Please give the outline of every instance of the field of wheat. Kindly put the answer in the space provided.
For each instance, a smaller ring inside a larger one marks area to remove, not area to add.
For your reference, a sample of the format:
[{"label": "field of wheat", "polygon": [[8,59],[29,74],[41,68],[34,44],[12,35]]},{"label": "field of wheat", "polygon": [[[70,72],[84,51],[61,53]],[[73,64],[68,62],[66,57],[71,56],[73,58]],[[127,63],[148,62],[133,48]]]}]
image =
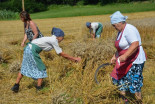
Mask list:
[{"label": "field of wheat", "polygon": [[[118,96],[119,91],[118,91],[116,86],[112,85],[111,79],[109,75],[113,68],[113,66],[108,66],[105,68],[100,70],[98,74],[98,78],[101,84],[95,84],[94,77],[95,71],[99,65],[109,62],[111,58],[115,51],[114,44],[114,40],[116,36],[117,32],[110,24],[110,15],[99,15],[95,16],[85,16],[75,17],[61,18],[43,19],[39,19],[33,20],[38,26],[41,32],[46,36],[50,36],[51,31],[52,27],[59,27],[64,31],[66,35],[64,40],[60,44],[64,52],[74,56],[82,57],[82,61],[79,63],[75,63],[65,59],[57,55],[54,50],[47,52],[42,52],[40,55],[47,68],[48,77],[44,80],[43,84],[44,88],[40,92],[36,92],[35,85],[38,83],[32,79],[24,76],[20,84],[20,89],[18,93],[13,93],[10,89],[15,82],[16,78],[21,66],[22,59],[23,53],[23,49],[20,45],[24,35],[24,31],[23,24],[20,20],[12,21],[0,21],[0,86],[0,104],[122,104],[121,100]],[[155,11],[150,12],[144,12],[124,14],[122,15],[127,15],[129,19],[126,21],[131,24],[137,27],[141,35],[142,41],[142,45],[147,54],[147,58],[148,58],[143,71],[144,81],[144,85],[142,88],[143,100],[144,104],[155,104],[154,97],[155,99],[155,63]],[[85,23],[89,21],[91,22],[96,21],[103,23],[103,31],[100,39],[92,40],[85,25]],[[127,96],[131,104],[134,104],[135,100],[133,96],[130,94]]]}]

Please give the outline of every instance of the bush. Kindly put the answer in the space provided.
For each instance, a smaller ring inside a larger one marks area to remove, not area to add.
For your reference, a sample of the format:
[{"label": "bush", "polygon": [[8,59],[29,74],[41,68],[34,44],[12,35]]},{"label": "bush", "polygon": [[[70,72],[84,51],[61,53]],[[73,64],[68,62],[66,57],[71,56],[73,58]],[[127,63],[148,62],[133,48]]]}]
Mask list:
[{"label": "bush", "polygon": [[[40,2],[38,3],[34,1],[36,0],[25,0],[25,4],[24,2],[25,6],[25,10],[30,13],[43,11],[47,10],[47,6],[44,4]],[[9,0],[5,2],[1,2],[0,5],[0,9],[3,10],[3,9],[10,10],[16,12],[21,12],[22,10],[22,2],[20,2],[17,0]]]},{"label": "bush", "polygon": [[95,4],[99,3],[99,0],[83,0],[85,5],[92,4],[94,5]]},{"label": "bush", "polygon": [[[38,12],[47,10],[48,6],[51,5],[72,5],[70,6],[77,5],[90,5],[88,4],[94,5],[99,4],[104,5],[114,3],[127,3],[137,1],[146,1],[155,2],[155,0],[25,0],[25,10],[30,13]],[[3,1],[5,0],[0,0],[0,10],[7,9],[5,10],[10,10],[15,12],[19,12],[22,11],[22,0],[18,1],[20,0],[9,0]]]},{"label": "bush", "polygon": [[47,10],[47,6],[45,4],[41,3],[37,3],[33,1],[29,0],[27,0],[25,3],[25,10],[30,13],[38,12]]},{"label": "bush", "polygon": [[6,10],[0,10],[0,20],[13,19],[18,19],[19,17],[18,13],[17,12],[13,12],[9,10],[8,11]]},{"label": "bush", "polygon": [[63,0],[63,4],[76,5],[77,1],[78,0]]}]

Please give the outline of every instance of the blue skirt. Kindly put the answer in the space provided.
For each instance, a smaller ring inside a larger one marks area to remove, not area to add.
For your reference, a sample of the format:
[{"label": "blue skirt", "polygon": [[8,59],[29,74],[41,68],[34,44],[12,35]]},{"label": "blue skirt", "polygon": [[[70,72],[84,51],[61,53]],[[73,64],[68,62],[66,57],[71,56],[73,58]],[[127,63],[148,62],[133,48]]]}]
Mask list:
[{"label": "blue skirt", "polygon": [[112,77],[113,84],[119,86],[119,90],[122,91],[130,91],[131,93],[140,92],[141,92],[141,88],[143,85],[143,77],[142,73],[143,71],[144,63],[140,64],[133,64],[132,66],[128,72],[124,77],[119,80],[117,80],[113,78]]},{"label": "blue skirt", "polygon": [[26,46],[25,50],[24,51],[22,64],[21,69],[21,74],[25,76],[30,77],[34,79],[42,78],[46,78],[47,77],[47,73],[46,70],[39,70],[34,59],[32,52],[29,46]]}]

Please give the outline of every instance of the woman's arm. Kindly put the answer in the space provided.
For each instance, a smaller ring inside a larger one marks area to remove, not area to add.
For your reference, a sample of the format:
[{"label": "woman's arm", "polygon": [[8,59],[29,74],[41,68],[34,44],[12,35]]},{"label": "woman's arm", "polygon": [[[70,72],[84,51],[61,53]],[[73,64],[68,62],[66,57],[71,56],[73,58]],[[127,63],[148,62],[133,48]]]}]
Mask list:
[{"label": "woman's arm", "polygon": [[80,57],[76,57],[68,56],[70,55],[63,53],[65,52],[61,52],[59,55],[63,57],[72,61],[79,62],[81,61],[81,58]]},{"label": "woman's arm", "polygon": [[139,46],[139,41],[134,41],[136,42],[131,43],[130,47],[128,49],[124,54],[119,57],[120,62],[123,62],[137,50]]},{"label": "woman's arm", "polygon": [[93,39],[95,39],[96,29],[95,27],[92,27],[93,33],[92,31],[92,35]]},{"label": "woman's arm", "polygon": [[33,40],[37,38],[38,36],[38,32],[36,24],[32,21],[30,21],[30,27],[32,30],[34,34],[33,39]]},{"label": "woman's arm", "polygon": [[25,33],[24,37],[23,42],[22,40],[21,46],[24,47],[24,45],[27,39],[27,35]]}]

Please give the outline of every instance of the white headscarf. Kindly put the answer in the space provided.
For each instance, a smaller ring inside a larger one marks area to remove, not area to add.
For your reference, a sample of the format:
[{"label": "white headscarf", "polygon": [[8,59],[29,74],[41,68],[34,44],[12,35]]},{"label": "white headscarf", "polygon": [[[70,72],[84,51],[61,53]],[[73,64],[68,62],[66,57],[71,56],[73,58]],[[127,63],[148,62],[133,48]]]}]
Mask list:
[{"label": "white headscarf", "polygon": [[120,23],[118,22],[127,21],[125,20],[129,17],[126,16],[123,16],[120,11],[117,11],[110,16],[111,18],[111,24]]}]

